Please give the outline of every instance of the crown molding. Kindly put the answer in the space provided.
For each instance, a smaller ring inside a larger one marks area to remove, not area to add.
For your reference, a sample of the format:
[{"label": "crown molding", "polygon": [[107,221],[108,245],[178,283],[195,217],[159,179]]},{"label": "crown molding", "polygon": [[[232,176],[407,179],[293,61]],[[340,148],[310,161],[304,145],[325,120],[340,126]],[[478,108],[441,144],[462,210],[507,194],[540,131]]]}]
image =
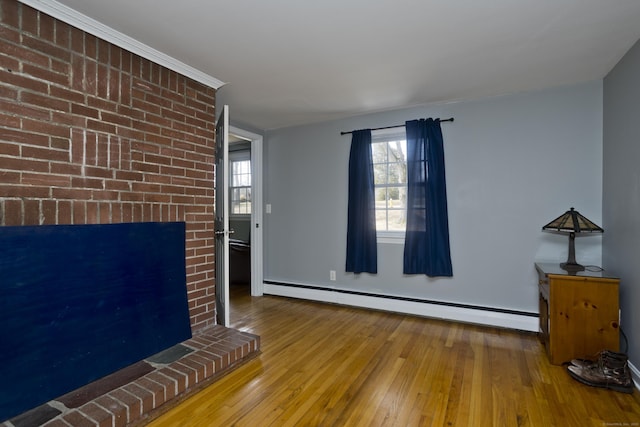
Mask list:
[{"label": "crown molding", "polygon": [[19,0],[20,2],[91,34],[140,56],[145,58],[217,90],[225,83],[205,73],[138,41],[64,5],[54,0]]}]

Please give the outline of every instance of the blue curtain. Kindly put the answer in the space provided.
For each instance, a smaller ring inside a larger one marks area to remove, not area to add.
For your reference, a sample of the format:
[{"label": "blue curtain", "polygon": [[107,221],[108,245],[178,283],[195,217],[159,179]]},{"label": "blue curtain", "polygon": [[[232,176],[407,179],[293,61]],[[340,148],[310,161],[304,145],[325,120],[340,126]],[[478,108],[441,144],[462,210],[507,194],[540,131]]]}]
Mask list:
[{"label": "blue curtain", "polygon": [[348,272],[360,273],[364,272],[377,273],[377,254],[374,180],[371,149],[371,130],[359,130],[352,133],[352,139],[349,162],[348,216],[346,270]]},{"label": "blue curtain", "polygon": [[439,120],[421,119],[406,122],[407,158],[407,218],[403,268],[403,274],[425,274],[432,277],[439,276],[452,276],[449,239],[443,141]]}]

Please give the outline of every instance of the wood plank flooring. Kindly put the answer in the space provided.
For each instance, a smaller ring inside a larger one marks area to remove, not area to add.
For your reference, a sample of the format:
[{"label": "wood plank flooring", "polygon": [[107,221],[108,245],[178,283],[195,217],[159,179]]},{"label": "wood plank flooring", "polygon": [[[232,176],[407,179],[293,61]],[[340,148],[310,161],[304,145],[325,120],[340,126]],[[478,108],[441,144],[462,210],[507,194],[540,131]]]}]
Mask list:
[{"label": "wood plank flooring", "polygon": [[232,287],[232,327],[261,336],[262,354],[235,370],[151,422],[151,427],[184,426],[535,426],[575,426],[640,425],[640,392],[631,395],[585,386],[571,379],[563,367],[550,364],[535,334],[332,305],[271,296],[251,297],[240,288]]}]

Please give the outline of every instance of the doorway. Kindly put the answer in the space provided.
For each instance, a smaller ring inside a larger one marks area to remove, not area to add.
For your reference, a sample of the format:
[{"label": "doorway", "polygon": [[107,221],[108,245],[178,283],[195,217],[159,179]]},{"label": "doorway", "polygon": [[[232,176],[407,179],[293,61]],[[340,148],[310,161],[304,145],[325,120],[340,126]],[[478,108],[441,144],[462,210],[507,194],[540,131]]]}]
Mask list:
[{"label": "doorway", "polygon": [[247,293],[253,296],[263,296],[262,215],[262,136],[230,125],[229,130],[229,211],[229,217],[230,229],[235,231],[230,237],[230,285],[229,293],[230,297],[239,294]]}]

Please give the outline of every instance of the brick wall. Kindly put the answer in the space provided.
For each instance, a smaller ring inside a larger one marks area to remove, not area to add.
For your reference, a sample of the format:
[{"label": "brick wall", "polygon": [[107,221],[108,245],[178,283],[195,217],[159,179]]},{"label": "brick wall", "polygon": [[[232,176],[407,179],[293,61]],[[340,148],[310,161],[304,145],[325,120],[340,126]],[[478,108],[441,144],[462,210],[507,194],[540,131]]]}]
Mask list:
[{"label": "brick wall", "polygon": [[0,0],[0,225],[84,224],[159,221],[186,221],[186,242],[187,287],[192,329],[197,329],[214,323],[214,241],[213,237],[215,90],[54,19],[14,0]]}]

